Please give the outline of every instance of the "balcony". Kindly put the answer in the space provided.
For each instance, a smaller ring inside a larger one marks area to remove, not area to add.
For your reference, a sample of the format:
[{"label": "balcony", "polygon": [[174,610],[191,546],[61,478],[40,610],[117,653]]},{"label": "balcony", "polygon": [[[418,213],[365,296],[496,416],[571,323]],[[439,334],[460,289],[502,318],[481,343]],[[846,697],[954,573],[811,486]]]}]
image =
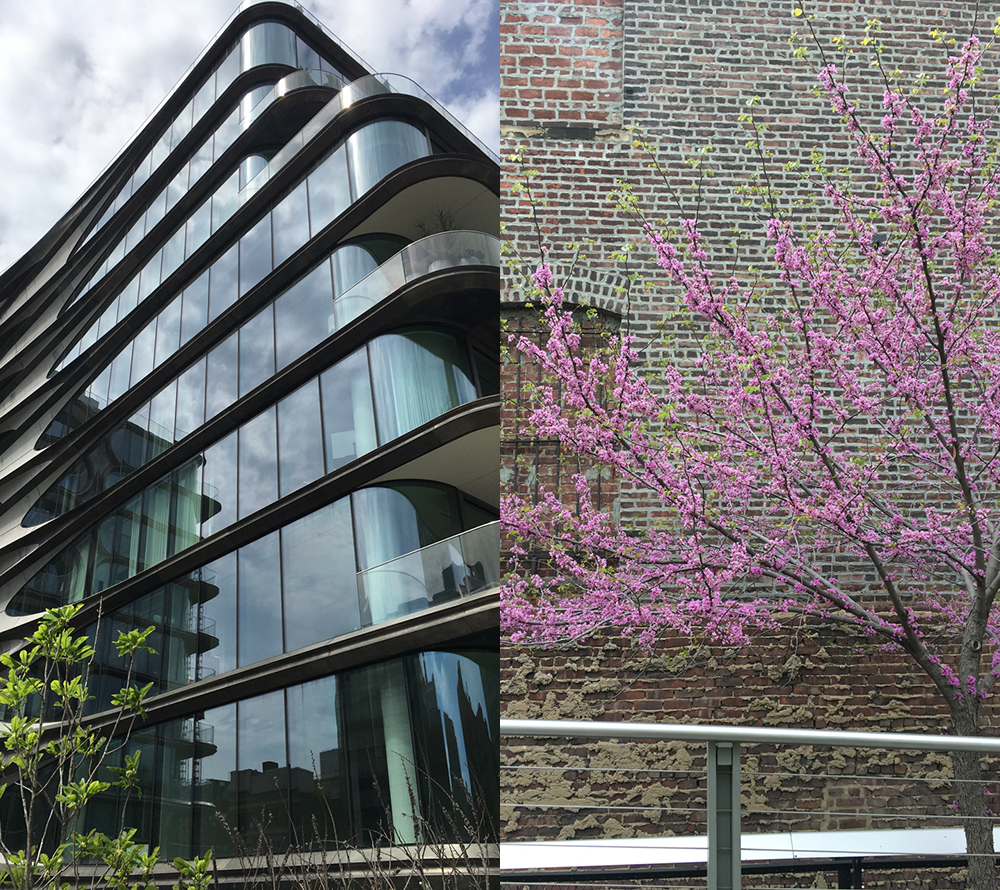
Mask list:
[{"label": "balcony", "polygon": [[409,245],[334,299],[334,311],[327,322],[329,333],[343,327],[407,283],[430,273],[465,265],[500,266],[500,240],[492,235],[474,231],[449,231],[430,235]]},{"label": "balcony", "polygon": [[443,540],[358,573],[357,580],[365,624],[374,624],[400,617],[459,598],[498,587],[501,577],[499,520]]}]

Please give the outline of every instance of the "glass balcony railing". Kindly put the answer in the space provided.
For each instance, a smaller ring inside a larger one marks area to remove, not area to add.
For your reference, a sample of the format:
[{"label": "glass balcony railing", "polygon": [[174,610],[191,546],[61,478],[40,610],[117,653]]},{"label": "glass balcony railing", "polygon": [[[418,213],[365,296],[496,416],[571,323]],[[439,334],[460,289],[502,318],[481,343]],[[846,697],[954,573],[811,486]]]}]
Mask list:
[{"label": "glass balcony railing", "polygon": [[373,624],[399,617],[498,586],[501,578],[499,521],[495,521],[425,547],[358,573],[357,578],[363,613],[368,623]]},{"label": "glass balcony railing", "polygon": [[358,101],[369,96],[392,94],[408,95],[422,100],[435,109],[496,163],[500,162],[499,156],[489,148],[454,117],[447,109],[409,78],[397,74],[382,73],[365,76],[347,84],[299,131],[241,191],[239,199],[241,204],[246,201],[308,144],[323,127]]},{"label": "glass balcony railing", "polygon": [[316,86],[338,91],[343,88],[344,82],[338,77],[330,72],[312,68],[301,68],[278,81],[271,90],[262,97],[248,110],[244,114],[241,121],[241,130],[245,131],[272,104],[278,99],[298,89],[310,86]]},{"label": "glass balcony railing", "polygon": [[449,231],[428,236],[409,245],[334,299],[334,313],[327,324],[331,333],[347,324],[409,282],[425,275],[442,269],[465,265],[500,266],[500,240],[492,235],[474,231]]}]

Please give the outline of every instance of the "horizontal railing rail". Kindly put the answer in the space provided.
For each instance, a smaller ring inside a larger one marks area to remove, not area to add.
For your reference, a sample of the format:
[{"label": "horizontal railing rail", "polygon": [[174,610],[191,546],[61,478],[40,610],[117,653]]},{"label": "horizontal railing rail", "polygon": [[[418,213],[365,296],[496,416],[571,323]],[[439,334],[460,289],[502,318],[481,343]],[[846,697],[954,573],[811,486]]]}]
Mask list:
[{"label": "horizontal railing rail", "polygon": [[[741,746],[796,746],[948,753],[967,750],[982,755],[1000,755],[1000,738],[907,733],[796,729],[715,725],[557,720],[501,719],[500,734],[506,739],[560,738],[569,740],[632,741],[700,743],[707,745],[707,769],[701,771],[707,779],[707,808],[703,810],[708,836],[695,837],[591,839],[587,841],[539,841],[504,845],[527,856],[511,856],[506,861],[550,861],[557,852],[562,868],[576,869],[583,864],[573,844],[588,846],[588,855],[602,861],[636,862],[613,852],[615,847],[656,842],[657,856],[671,856],[670,861],[694,863],[699,859],[707,871],[709,890],[732,890],[741,886],[742,863],[741,846]],[[814,849],[836,849],[836,839],[870,850],[868,855],[885,856],[883,839],[889,834],[912,845],[933,836],[939,848],[942,843],[935,833],[949,837],[950,849],[959,843],[965,857],[961,828],[948,827],[939,829],[843,831],[754,834],[749,859],[760,859],[759,853],[779,855],[780,851],[801,848],[808,838]],[[594,804],[573,799],[547,801],[536,789],[530,801],[509,806],[539,810],[552,807],[573,811],[650,810],[650,803],[639,807]],[[929,813],[920,818],[955,826],[965,819],[956,812],[948,817]],[[558,769],[549,753],[544,765],[505,766],[504,770]],[[566,766],[565,771],[617,771],[604,760],[598,767]],[[841,776],[856,780],[904,781],[902,776]],[[958,781],[939,772],[925,781],[943,785]],[[757,768],[747,771],[751,781],[768,777]],[[852,813],[823,811],[829,817],[850,817]],[[802,813],[780,808],[782,815],[802,817]],[[839,886],[862,886],[857,877]],[[642,773],[669,773],[669,770],[638,770]],[[799,774],[772,772],[774,778]],[[819,775],[800,774],[806,779],[823,779]],[[936,853],[932,844],[923,851],[929,855]],[[815,843],[826,835],[834,842]],[[517,885],[523,884],[525,875],[517,874]],[[693,776],[679,777],[690,784]],[[678,812],[694,813],[689,806]],[[905,781],[916,782],[918,778],[907,776]],[[680,858],[675,854],[682,849],[687,852]]]}]

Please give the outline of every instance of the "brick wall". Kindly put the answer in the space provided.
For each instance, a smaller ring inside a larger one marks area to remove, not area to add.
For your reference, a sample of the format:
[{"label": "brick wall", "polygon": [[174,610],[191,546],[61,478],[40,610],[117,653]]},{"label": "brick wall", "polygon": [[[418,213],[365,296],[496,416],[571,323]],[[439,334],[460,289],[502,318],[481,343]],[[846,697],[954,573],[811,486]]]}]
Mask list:
[{"label": "brick wall", "polygon": [[[502,5],[502,153],[521,152],[525,167],[539,171],[531,183],[538,207],[510,189],[522,173],[517,163],[507,165],[504,215],[508,236],[529,265],[537,261],[536,224],[570,298],[620,315],[640,335],[683,332],[674,294],[659,283],[654,269],[639,261],[649,286],[623,299],[624,266],[610,257],[624,242],[639,239],[638,227],[608,203],[618,177],[627,177],[649,215],[675,222],[697,209],[722,261],[730,258],[729,238],[735,226],[753,233],[755,222],[734,191],[756,167],[747,125],[738,120],[751,96],[760,94],[775,182],[791,201],[801,194],[801,179],[781,170],[787,160],[805,160],[815,145],[836,165],[849,149],[842,126],[811,93],[815,52],[804,62],[792,59],[787,39],[800,25],[789,2],[602,0],[558,4],[503,0]],[[776,726],[942,732],[947,709],[927,692],[928,684],[907,662],[821,630],[806,638],[767,637],[742,654],[700,650],[694,660],[681,659],[689,642],[668,639],[649,661],[618,640],[591,642],[564,653],[504,650],[504,714],[513,717],[721,722]],[[593,768],[625,764],[667,771],[700,763],[701,751],[682,745],[559,745],[527,744],[509,752],[512,764],[526,768],[505,773],[505,786],[515,799],[614,802],[635,807],[624,811],[581,810],[555,817],[528,810],[502,812],[510,838],[654,835],[689,830],[699,816],[665,816],[658,805],[666,800],[698,805],[704,792],[681,779],[655,778],[640,781]],[[801,749],[751,754],[753,767],[838,771],[861,778],[806,786],[792,776],[746,779],[743,802],[756,810],[756,830],[796,827],[888,827],[898,823],[873,819],[877,810],[895,811],[911,828],[925,815],[951,814],[948,758],[860,751],[837,755]],[[839,33],[860,40],[867,19],[880,18],[888,47],[885,67],[902,69],[904,78],[941,72],[946,49],[927,35],[935,27],[961,39],[978,13],[973,3],[894,2],[808,3],[824,44]],[[911,877],[896,875],[880,886],[960,886],[961,874]],[[788,802],[807,800],[848,815],[800,819],[781,814]],[[688,161],[710,142],[715,174],[698,188]],[[618,510],[637,520],[650,510],[642,495],[622,485]],[[643,153],[632,148],[631,126],[656,145],[662,172],[651,170]],[[510,421],[504,425],[505,482],[512,487],[522,478],[509,461],[517,449]],[[509,270],[504,300],[519,305],[524,299],[517,272]],[[741,262],[766,261],[752,240],[742,245]],[[860,52],[846,61],[859,79],[871,76]],[[508,394],[517,402],[516,364],[506,365]],[[979,6],[980,22],[995,22],[998,3]],[[586,261],[574,263],[575,244],[589,242]],[[648,359],[676,358],[653,348]],[[868,112],[877,117],[878,89]],[[994,709],[984,723],[998,727]]]}]

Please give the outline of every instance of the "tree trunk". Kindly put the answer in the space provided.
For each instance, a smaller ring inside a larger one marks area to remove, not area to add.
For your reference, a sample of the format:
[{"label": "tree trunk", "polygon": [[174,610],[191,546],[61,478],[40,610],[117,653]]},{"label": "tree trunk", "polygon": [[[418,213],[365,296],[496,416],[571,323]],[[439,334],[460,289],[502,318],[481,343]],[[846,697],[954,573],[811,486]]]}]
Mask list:
[{"label": "tree trunk", "polygon": [[[994,853],[993,830],[993,821],[988,814],[988,801],[983,792],[984,780],[978,753],[963,751],[951,753],[959,813],[962,817],[969,857],[967,888],[971,890],[1000,890]],[[978,722],[978,702],[968,695],[951,703],[949,729],[951,735],[978,736],[980,732]]]}]

